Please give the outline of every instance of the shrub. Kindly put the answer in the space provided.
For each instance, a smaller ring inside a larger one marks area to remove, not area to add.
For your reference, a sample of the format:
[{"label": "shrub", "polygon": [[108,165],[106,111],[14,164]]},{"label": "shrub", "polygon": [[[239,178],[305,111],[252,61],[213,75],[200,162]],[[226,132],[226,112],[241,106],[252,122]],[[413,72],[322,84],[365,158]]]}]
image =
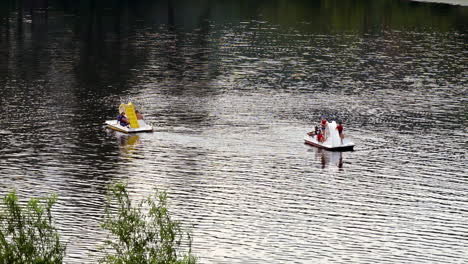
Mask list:
[{"label": "shrub", "polygon": [[[167,193],[156,190],[154,194],[149,196],[141,202],[137,206],[133,206],[127,192],[127,185],[119,183],[110,187],[108,194],[107,204],[105,210],[105,217],[102,227],[109,231],[109,235],[103,248],[104,256],[100,261],[101,263],[124,264],[144,264],[148,263],[157,264],[192,264],[196,263],[196,259],[191,252],[191,238],[189,233],[184,234],[178,221],[172,220],[169,214],[167,202]],[[187,254],[180,253],[183,249],[183,241],[187,241]]]},{"label": "shrub", "polygon": [[3,198],[3,204],[0,205],[0,264],[17,264],[30,263],[39,264],[62,263],[65,252],[65,245],[60,242],[60,237],[56,229],[53,224],[51,209],[57,199],[55,195],[44,198],[31,198],[25,206],[21,206],[15,191],[12,191]]}]

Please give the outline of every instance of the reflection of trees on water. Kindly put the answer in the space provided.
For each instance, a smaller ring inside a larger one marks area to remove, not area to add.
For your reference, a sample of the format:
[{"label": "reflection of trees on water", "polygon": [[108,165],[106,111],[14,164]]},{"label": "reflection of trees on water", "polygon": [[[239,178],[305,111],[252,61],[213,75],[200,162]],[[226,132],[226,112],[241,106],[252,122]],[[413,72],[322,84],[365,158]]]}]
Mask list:
[{"label": "reflection of trees on water", "polygon": [[[150,47],[151,43],[145,39],[144,31],[153,31],[170,34],[173,42],[159,47],[167,49],[157,55],[163,55],[161,62],[168,61],[167,70],[174,73],[171,78],[184,80],[171,91],[178,93],[191,81],[211,80],[214,76],[208,73],[221,74],[216,72],[217,66],[215,57],[208,58],[209,52],[215,52],[216,47],[210,47],[210,21],[220,24],[225,23],[237,23],[254,19],[266,20],[273,25],[279,25],[285,28],[298,27],[305,32],[318,33],[348,31],[356,32],[378,31],[405,26],[431,26],[442,30],[457,25],[463,25],[466,19],[459,7],[443,5],[438,6],[415,3],[403,3],[391,0],[383,1],[349,1],[335,0],[307,1],[303,0],[289,1],[278,0],[274,1],[225,1],[221,3],[214,1],[163,0],[159,1],[141,0],[130,1],[126,0],[115,1],[111,0],[96,1],[88,0],[79,1],[67,0],[20,0],[6,2],[3,15],[9,16],[14,10],[18,10],[18,21],[32,14],[32,25],[36,26],[39,19],[48,19],[49,12],[57,22],[48,20],[49,31],[64,30],[66,46],[60,47],[70,51],[63,55],[70,57],[76,79],[85,87],[91,87],[94,91],[99,90],[103,95],[114,92],[127,92],[135,83],[135,74],[143,69],[154,51]],[[429,21],[428,16],[438,17],[441,12],[445,18],[439,22]],[[24,23],[18,22],[15,26],[19,36]],[[156,27],[160,25],[168,25],[167,32]],[[162,41],[159,37],[149,41],[155,42]],[[41,39],[35,38],[33,43],[39,43]],[[191,45],[192,50],[187,50],[187,44]],[[422,19],[407,19],[416,16]],[[163,72],[151,72],[162,75]],[[445,14],[455,14],[453,17]]]},{"label": "reflection of trees on water", "polygon": [[[24,142],[21,149],[33,148],[35,159],[41,159],[44,153],[51,153],[50,149],[63,153],[57,164],[67,164],[62,173],[84,177],[97,177],[96,172],[102,171],[102,175],[110,175],[113,168],[105,165],[112,161],[107,154],[115,151],[119,146],[102,144],[102,134],[100,126],[93,126],[93,122],[97,122],[106,115],[102,110],[102,98],[122,91],[119,87],[130,87],[124,83],[131,79],[126,74],[130,68],[138,67],[138,56],[134,56],[135,50],[131,49],[132,43],[125,37],[114,37],[121,31],[117,26],[109,29],[102,15],[103,9],[97,5],[79,6],[69,9],[54,9],[54,5],[57,1],[24,1],[8,4],[6,10],[0,5],[1,24],[8,26],[0,32],[1,42],[0,51],[7,54],[7,59],[0,62],[0,80],[3,85],[11,85],[6,89],[2,89],[4,98],[8,104],[0,106],[11,113],[4,118],[6,124],[13,124],[11,128],[15,133],[13,140]],[[74,171],[72,163],[81,168],[78,173]],[[38,170],[45,165],[37,163]],[[121,48],[120,44],[131,48]],[[17,127],[16,123],[25,124]]]},{"label": "reflection of trees on water", "polygon": [[[115,106],[118,102],[108,100],[116,95],[138,94],[142,81],[156,82],[168,80],[167,85],[153,89],[167,89],[167,94],[177,97],[181,95],[199,97],[216,92],[217,87],[213,87],[209,82],[230,69],[219,66],[220,57],[229,55],[217,54],[222,44],[231,45],[233,40],[227,39],[228,43],[222,43],[218,35],[210,30],[213,24],[236,25],[245,21],[266,21],[268,27],[275,26],[298,29],[299,33],[360,32],[379,33],[387,29],[420,28],[428,27],[436,31],[457,29],[466,30],[467,15],[462,7],[406,2],[390,0],[375,1],[318,0],[268,1],[232,0],[228,1],[150,0],[80,0],[12,0],[0,2],[0,50],[2,54],[0,80],[2,88],[12,79],[19,81],[12,89],[2,89],[3,97],[13,105],[23,105],[23,109],[18,110],[19,121],[30,124],[32,129],[46,125],[39,122],[29,122],[32,117],[44,115],[44,105],[55,105],[58,112],[73,116],[69,124],[81,124],[91,120],[115,116]],[[208,112],[200,106],[194,115],[185,115],[173,122],[197,124],[208,121]],[[167,116],[176,113],[193,113],[193,103],[181,103],[167,109]],[[352,37],[344,37],[331,46],[350,54],[354,51],[341,48],[357,41]],[[331,80],[335,78],[336,69],[348,70],[347,60],[340,65],[335,59],[325,66],[335,69],[327,74]],[[314,78],[306,71],[300,78],[309,83],[316,83],[327,79],[321,70]],[[256,35],[252,41],[259,49],[270,40],[272,34]],[[80,129],[74,137],[77,143],[96,131],[90,129]],[[287,47],[284,43],[290,41],[289,36],[284,36],[274,47]],[[245,56],[250,50],[239,48],[236,55]],[[264,80],[271,76],[271,71],[262,76],[254,76]],[[363,45],[357,52],[368,53],[368,49]],[[385,53],[402,53],[396,50],[385,50]],[[272,55],[285,57],[290,54],[280,53]],[[38,133],[36,142],[41,142],[41,134]],[[320,56],[312,49],[309,54]],[[158,69],[147,68],[157,65]],[[312,47],[319,45],[311,42]]]},{"label": "reflection of trees on water", "polygon": [[[20,79],[29,80],[44,79],[64,85],[54,90],[73,90],[73,93],[63,92],[67,103],[77,101],[86,103],[91,96],[97,100],[118,94],[138,93],[142,73],[155,82],[168,80],[167,92],[175,96],[188,93],[200,96],[217,91],[215,86],[211,88],[210,81],[223,74],[219,51],[221,45],[231,45],[219,40],[219,36],[210,31],[212,24],[238,25],[242,21],[260,20],[286,28],[296,28],[305,33],[352,32],[381,32],[388,29],[417,28],[445,31],[455,28],[466,30],[467,16],[463,7],[387,0],[373,1],[319,0],[315,1],[299,0],[287,1],[283,0],[269,1],[232,0],[223,2],[208,0],[197,1],[181,0],[104,0],[100,1],[88,0],[13,0],[0,2],[0,44],[5,55],[0,64],[20,75]],[[253,44],[260,47],[270,41],[268,33],[255,37]],[[78,113],[85,116],[90,112],[101,112],[102,106],[93,102],[86,105],[92,110]],[[282,37],[277,46],[288,47],[289,37]],[[357,40],[353,38],[345,38],[339,44],[345,46]],[[242,56],[248,56],[249,49],[241,49],[235,52]],[[105,111],[106,116],[115,114],[111,104]],[[303,79],[314,83],[319,82],[305,73]],[[7,73],[1,71],[0,80],[4,81]],[[159,69],[147,69],[156,64]],[[268,76],[259,76],[266,81]],[[268,55],[255,53],[261,56]]]},{"label": "reflection of trees on water", "polygon": [[[213,51],[210,45],[210,26],[209,21],[211,9],[209,5],[204,6],[197,12],[195,17],[190,19],[190,16],[185,17],[181,17],[180,13],[189,15],[190,11],[182,5],[177,5],[177,0],[175,2],[168,0],[168,22],[167,31],[169,39],[165,47],[167,51],[167,62],[166,66],[168,71],[173,73],[171,78],[174,78],[173,82],[177,88],[170,91],[175,95],[183,94],[187,88],[202,87],[207,87],[211,78],[209,68],[210,63],[215,63],[206,55]],[[197,89],[197,95],[203,95],[204,89]]]},{"label": "reflection of trees on water", "polygon": [[[198,18],[193,26],[186,28],[180,26],[178,7],[167,9],[169,1],[26,1],[13,1],[0,3],[0,52],[6,55],[6,59],[0,61],[0,79],[2,87],[12,79],[16,82],[12,89],[2,89],[4,99],[13,106],[2,106],[8,109],[16,109],[13,115],[6,116],[6,123],[20,122],[26,124],[20,127],[23,134],[14,134],[17,139],[30,145],[39,153],[48,149],[50,145],[50,137],[65,143],[61,148],[64,154],[61,161],[70,163],[64,170],[71,170],[70,165],[89,168],[81,171],[81,177],[95,177],[99,171],[107,175],[108,167],[100,165],[115,162],[108,153],[114,153],[119,146],[101,142],[104,136],[96,122],[115,116],[115,107],[119,102],[109,102],[107,98],[120,94],[125,95],[137,91],[140,80],[138,76],[146,71],[155,52],[163,55],[157,63],[167,61],[166,66],[173,67],[174,73],[170,76],[175,80],[189,76],[183,84],[170,86],[176,93],[190,81],[197,82],[200,77],[194,71],[204,71],[197,66],[206,64],[207,59],[197,51],[188,61],[184,60],[185,50],[191,43],[186,43],[187,31],[199,28],[196,34],[197,48],[204,49],[208,42],[205,38],[209,35],[208,10],[193,16]],[[166,46],[155,46],[163,50],[154,50],[154,44],[159,42],[160,38],[146,39],[148,32],[155,32],[160,35],[170,35],[173,41]],[[163,67],[161,71],[149,71],[153,76],[172,69]],[[188,104],[178,112],[189,112],[192,105]],[[206,119],[207,113],[202,111],[201,118]],[[167,26],[161,28],[157,26],[153,27],[154,23]],[[34,118],[44,121],[28,122]],[[52,124],[59,129],[48,129]],[[172,51],[167,47],[176,47]],[[195,23],[202,23],[201,27]]]}]

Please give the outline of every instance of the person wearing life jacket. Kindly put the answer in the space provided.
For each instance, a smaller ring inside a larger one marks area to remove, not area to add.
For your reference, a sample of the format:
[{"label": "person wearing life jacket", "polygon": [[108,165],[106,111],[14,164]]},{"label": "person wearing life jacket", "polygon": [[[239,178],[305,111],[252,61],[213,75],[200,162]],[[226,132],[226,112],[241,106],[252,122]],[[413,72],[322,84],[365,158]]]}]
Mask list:
[{"label": "person wearing life jacket", "polygon": [[129,125],[129,121],[125,114],[125,112],[122,112],[122,113],[118,115],[117,120],[121,126],[126,127]]}]

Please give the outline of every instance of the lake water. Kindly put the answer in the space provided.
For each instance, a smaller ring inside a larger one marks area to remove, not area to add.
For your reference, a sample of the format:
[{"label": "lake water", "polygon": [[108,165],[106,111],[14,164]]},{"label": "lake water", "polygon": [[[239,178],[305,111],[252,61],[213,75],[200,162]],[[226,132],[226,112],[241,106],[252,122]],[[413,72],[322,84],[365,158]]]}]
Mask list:
[{"label": "lake water", "polygon": [[[82,1],[50,0],[46,1],[9,1],[0,4],[0,80],[2,124],[0,128],[0,195],[15,188],[22,197],[40,196],[57,192],[59,199],[54,215],[67,246],[66,263],[96,263],[105,234],[99,225],[102,219],[106,185],[117,181],[128,181],[134,199],[140,199],[156,188],[168,191],[172,213],[194,234],[193,249],[201,263],[464,263],[468,260],[468,173],[467,168],[468,6],[390,0],[372,1],[246,1]],[[304,144],[303,136],[319,122],[321,115],[344,122],[346,135],[356,143],[355,152],[325,152]],[[118,104],[132,101],[144,114],[146,120],[155,126],[155,133],[125,135],[104,129],[103,121],[117,118]]]}]

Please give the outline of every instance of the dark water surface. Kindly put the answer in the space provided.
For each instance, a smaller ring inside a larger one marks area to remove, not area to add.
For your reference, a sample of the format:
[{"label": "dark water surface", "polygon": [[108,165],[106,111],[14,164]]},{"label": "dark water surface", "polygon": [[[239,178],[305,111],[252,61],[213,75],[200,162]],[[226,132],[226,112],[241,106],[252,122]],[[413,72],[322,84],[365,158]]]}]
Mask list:
[{"label": "dark water surface", "polygon": [[[194,236],[193,248],[202,263],[465,263],[468,259],[468,175],[467,167],[468,7],[393,0],[365,1],[74,1],[5,1],[0,4],[0,89],[1,93],[0,162],[0,195],[14,188],[23,196],[43,195],[54,192],[60,195],[55,218],[68,245],[66,263],[95,263],[100,254],[95,251],[106,235],[99,225],[103,212],[106,185],[117,180],[128,181],[135,199],[145,196],[155,187],[168,191],[174,216],[190,227]],[[346,134],[357,143],[355,152],[333,153],[303,145],[303,137],[318,121],[321,115],[344,122]],[[128,136],[106,130],[102,123],[116,117],[118,104],[134,102],[156,128],[155,133]]]}]

